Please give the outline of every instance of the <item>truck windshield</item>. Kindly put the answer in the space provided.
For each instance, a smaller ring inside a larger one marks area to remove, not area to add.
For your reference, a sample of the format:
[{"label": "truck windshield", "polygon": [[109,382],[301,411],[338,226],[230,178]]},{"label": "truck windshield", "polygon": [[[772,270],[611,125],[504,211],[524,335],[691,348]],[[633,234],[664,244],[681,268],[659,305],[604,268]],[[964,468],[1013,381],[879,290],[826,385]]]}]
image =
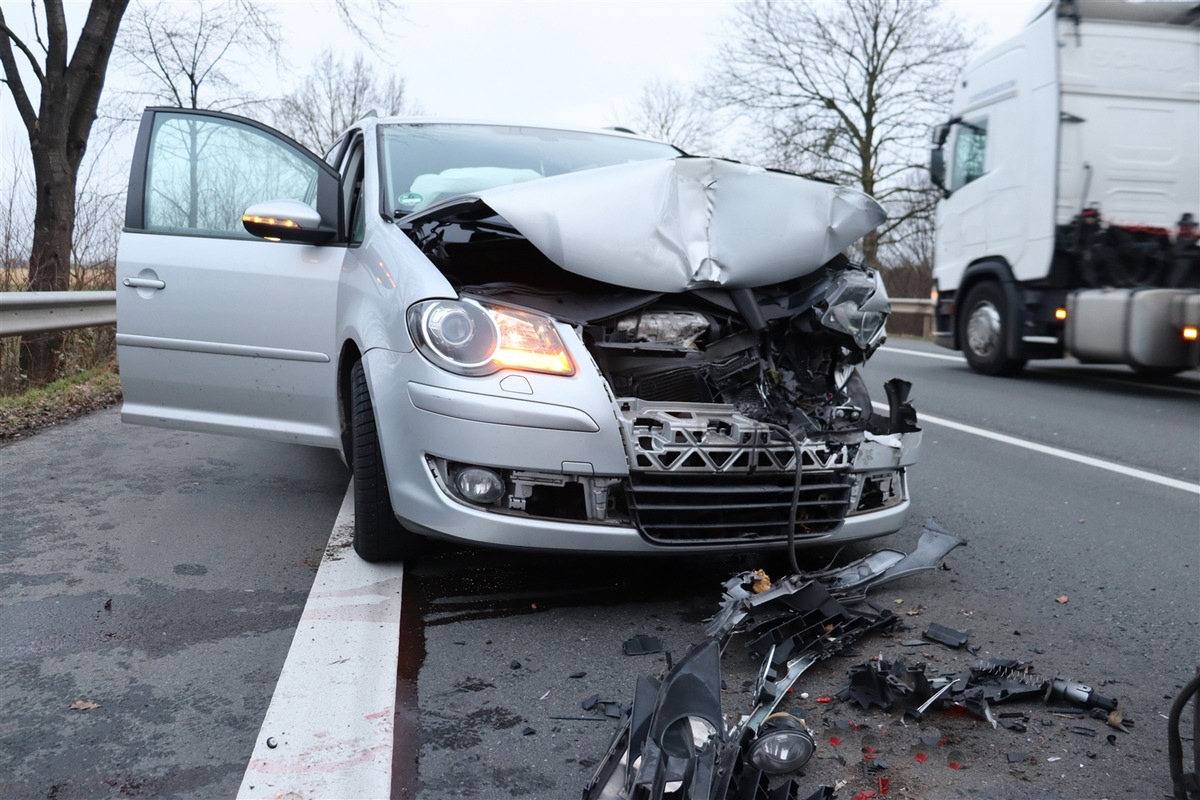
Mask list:
[{"label": "truck windshield", "polygon": [[637,161],[673,158],[683,153],[669,144],[608,134],[529,127],[434,123],[386,125],[381,127],[383,207],[397,216],[407,214],[449,197],[550,176]]}]

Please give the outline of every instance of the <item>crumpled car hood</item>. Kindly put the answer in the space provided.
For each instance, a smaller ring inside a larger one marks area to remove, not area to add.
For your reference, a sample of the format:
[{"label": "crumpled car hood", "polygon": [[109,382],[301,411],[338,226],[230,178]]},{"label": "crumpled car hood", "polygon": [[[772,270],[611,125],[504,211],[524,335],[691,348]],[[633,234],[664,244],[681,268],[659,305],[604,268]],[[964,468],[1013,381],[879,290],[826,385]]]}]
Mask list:
[{"label": "crumpled car hood", "polygon": [[410,215],[403,222],[437,219],[461,214],[464,204],[482,203],[502,217],[558,267],[581,276],[634,289],[670,293],[709,287],[748,288],[774,284],[812,272],[886,220],[886,214],[876,200],[857,190],[720,159],[685,157],[675,159],[637,162],[578,172],[481,191]]}]

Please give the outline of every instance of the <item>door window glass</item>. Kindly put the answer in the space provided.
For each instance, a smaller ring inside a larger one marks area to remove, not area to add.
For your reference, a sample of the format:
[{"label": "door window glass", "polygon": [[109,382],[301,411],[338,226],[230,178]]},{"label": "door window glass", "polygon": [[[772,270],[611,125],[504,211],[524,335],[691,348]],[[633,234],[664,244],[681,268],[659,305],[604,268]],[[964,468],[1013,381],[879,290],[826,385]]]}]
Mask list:
[{"label": "door window glass", "polygon": [[981,177],[985,171],[986,142],[987,138],[987,122],[986,117],[968,122],[963,122],[956,126],[956,135],[954,148],[950,191],[956,190]]},{"label": "door window glass", "polygon": [[253,127],[235,121],[218,118],[162,114],[157,118],[150,149],[145,188],[145,226],[150,230],[208,234],[254,238],[242,227],[241,216],[249,205],[268,200],[291,199],[315,205],[317,167],[302,154],[284,142]]}]

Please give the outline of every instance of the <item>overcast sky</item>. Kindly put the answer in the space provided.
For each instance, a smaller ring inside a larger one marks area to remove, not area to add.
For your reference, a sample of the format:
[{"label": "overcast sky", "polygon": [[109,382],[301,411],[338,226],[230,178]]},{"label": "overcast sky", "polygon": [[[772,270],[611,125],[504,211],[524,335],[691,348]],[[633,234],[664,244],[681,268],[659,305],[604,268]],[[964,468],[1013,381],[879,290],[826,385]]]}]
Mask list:
[{"label": "overcast sky", "polygon": [[[733,3],[722,0],[702,2],[548,0],[541,2],[427,0],[404,3],[406,20],[393,25],[387,37],[370,50],[343,28],[329,1],[293,0],[274,4],[284,32],[284,50],[297,76],[255,76],[256,83],[284,91],[306,73],[311,61],[328,42],[348,55],[363,48],[384,67],[405,78],[409,94],[429,115],[598,126],[622,123],[645,84],[656,79],[686,84],[700,82],[721,41]],[[945,5],[980,33],[980,50],[1016,32],[1044,0],[947,0]],[[27,146],[25,133],[6,88],[0,106],[4,136],[0,168],[9,168],[15,141],[18,154]],[[29,36],[29,3],[24,0],[0,0],[10,25]],[[81,0],[67,0],[69,21],[76,34],[89,5]],[[108,85],[127,83],[120,74],[112,74]]]}]

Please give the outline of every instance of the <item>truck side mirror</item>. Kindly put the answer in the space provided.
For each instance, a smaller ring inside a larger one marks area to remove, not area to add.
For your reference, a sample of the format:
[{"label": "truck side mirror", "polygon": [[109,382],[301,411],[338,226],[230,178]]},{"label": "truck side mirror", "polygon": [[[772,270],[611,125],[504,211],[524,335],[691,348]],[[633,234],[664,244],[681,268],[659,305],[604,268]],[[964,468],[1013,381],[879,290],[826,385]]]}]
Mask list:
[{"label": "truck side mirror", "polygon": [[930,160],[929,169],[931,182],[942,190],[944,196],[948,197],[950,193],[945,187],[946,169],[944,147],[955,119],[934,127],[931,132],[932,147],[930,153]]},{"label": "truck side mirror", "polygon": [[929,170],[931,182],[945,192],[945,160],[943,148],[939,146],[930,151],[930,159]]}]

